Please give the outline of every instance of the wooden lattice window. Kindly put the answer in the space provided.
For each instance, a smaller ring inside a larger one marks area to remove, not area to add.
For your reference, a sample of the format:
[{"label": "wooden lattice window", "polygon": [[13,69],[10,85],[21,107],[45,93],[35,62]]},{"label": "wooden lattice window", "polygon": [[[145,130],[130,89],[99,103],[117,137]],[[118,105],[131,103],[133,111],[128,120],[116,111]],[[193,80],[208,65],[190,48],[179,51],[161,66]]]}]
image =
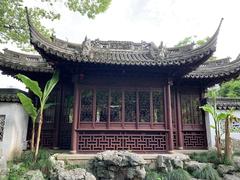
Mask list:
[{"label": "wooden lattice window", "polygon": [[152,92],[153,104],[153,122],[163,122],[164,120],[164,104],[163,91],[161,90],[156,90],[158,91],[154,91]]},{"label": "wooden lattice window", "polygon": [[4,128],[5,124],[5,115],[0,115],[0,142],[3,141]]},{"label": "wooden lattice window", "polygon": [[111,96],[110,113],[110,120],[114,122],[118,122],[121,121],[122,103],[122,92],[119,90],[111,90]]},{"label": "wooden lattice window", "polygon": [[136,91],[125,91],[125,121],[128,122],[135,122],[136,120]]},{"label": "wooden lattice window", "polygon": [[184,124],[203,124],[202,113],[200,108],[200,98],[198,94],[192,94],[188,93],[190,94],[182,94],[181,97],[181,104],[182,120]]},{"label": "wooden lattice window", "polygon": [[92,121],[93,115],[92,117],[93,105],[93,90],[91,89],[83,89],[81,92],[81,120],[84,121]]},{"label": "wooden lattice window", "polygon": [[81,96],[80,101],[81,102],[80,107],[81,110],[80,115],[80,122],[91,122],[95,121],[96,123],[107,122],[136,122],[138,118],[140,123],[142,122],[146,122],[150,123],[152,117],[153,120],[152,123],[164,122],[164,97],[162,89],[143,89],[145,90],[137,89],[130,89],[104,88],[82,88],[80,92]]},{"label": "wooden lattice window", "polygon": [[68,123],[72,123],[73,121],[73,94],[72,89],[68,88],[70,89],[66,89],[68,90],[64,92],[63,107],[64,110],[63,113],[64,122]]},{"label": "wooden lattice window", "polygon": [[108,119],[108,108],[109,94],[109,90],[107,89],[99,89],[97,90],[96,91],[96,122],[106,122]]},{"label": "wooden lattice window", "polygon": [[150,120],[150,91],[140,91],[139,93],[138,91],[139,103],[139,118],[140,122],[149,122]]}]

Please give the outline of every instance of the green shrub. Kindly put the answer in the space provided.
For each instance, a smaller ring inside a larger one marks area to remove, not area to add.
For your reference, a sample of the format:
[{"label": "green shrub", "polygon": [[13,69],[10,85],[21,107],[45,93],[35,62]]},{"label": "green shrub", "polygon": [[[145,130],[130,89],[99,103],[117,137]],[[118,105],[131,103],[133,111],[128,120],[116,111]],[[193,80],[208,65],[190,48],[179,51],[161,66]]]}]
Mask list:
[{"label": "green shrub", "polygon": [[30,170],[34,170],[38,169],[42,171],[43,175],[46,177],[48,177],[51,167],[51,163],[49,160],[49,158],[51,154],[46,150],[41,149],[39,152],[38,157],[36,162],[34,162],[34,154],[30,151],[23,152],[21,156],[16,158],[12,161],[8,163],[9,170],[8,177],[9,180],[13,180],[18,179],[25,173]]},{"label": "green shrub", "polygon": [[10,164],[11,168],[10,168],[6,179],[11,180],[18,180],[19,178],[20,177],[29,170],[28,169],[25,165],[26,164],[20,163],[22,164],[15,164],[15,165],[11,163]]},{"label": "green shrub", "polygon": [[87,166],[82,164],[72,164],[67,161],[63,161],[65,162],[65,169],[70,170],[78,168],[88,169],[89,170]]},{"label": "green shrub", "polygon": [[200,179],[213,180],[220,180],[220,178],[218,172],[210,165],[208,165],[203,168],[203,169],[195,171],[194,173],[193,171],[193,176]]},{"label": "green shrub", "polygon": [[191,154],[190,157],[193,160],[195,160],[199,162],[206,163],[214,163],[216,165],[223,163],[223,160],[217,156],[217,155],[216,151],[207,151],[209,152],[195,153]]},{"label": "green shrub", "polygon": [[232,159],[234,158],[230,159],[226,158],[224,154],[223,161],[222,163],[226,165],[233,165],[233,160]]},{"label": "green shrub", "polygon": [[172,171],[167,174],[166,179],[167,180],[191,180],[191,178],[190,174],[186,171],[182,169],[176,169]]},{"label": "green shrub", "polygon": [[157,171],[150,170],[148,171],[147,171],[146,175],[145,180],[164,180],[164,175],[161,174],[156,172]]}]

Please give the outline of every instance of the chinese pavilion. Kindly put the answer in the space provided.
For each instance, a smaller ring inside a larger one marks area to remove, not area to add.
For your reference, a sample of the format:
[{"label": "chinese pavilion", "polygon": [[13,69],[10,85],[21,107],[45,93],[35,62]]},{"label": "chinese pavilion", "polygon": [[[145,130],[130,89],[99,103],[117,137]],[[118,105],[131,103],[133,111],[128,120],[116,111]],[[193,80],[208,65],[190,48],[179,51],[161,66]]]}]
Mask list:
[{"label": "chinese pavilion", "polygon": [[207,148],[206,126],[203,112],[198,108],[203,102],[205,89],[213,85],[238,76],[240,72],[240,56],[235,60],[230,62],[228,58],[214,61],[207,61],[212,55],[216,49],[217,38],[221,23],[214,34],[204,45],[197,47],[191,44],[185,46],[168,48],[162,45],[158,47],[153,43],[142,42],[138,43],[127,41],[106,41],[85,39],[82,44],[70,43],[53,37],[49,40],[42,36],[29,21],[30,39],[31,43],[41,56],[29,55],[14,52],[6,49],[0,55],[0,68],[6,74],[14,75],[18,72],[24,74],[43,83],[51,77],[52,72],[57,68],[60,72],[60,81],[49,99],[57,104],[45,111],[41,143],[44,147],[57,147],[63,149],[70,149],[74,152],[91,153],[106,150],[131,150],[136,152],[149,153],[174,150],[175,149],[202,149]]}]

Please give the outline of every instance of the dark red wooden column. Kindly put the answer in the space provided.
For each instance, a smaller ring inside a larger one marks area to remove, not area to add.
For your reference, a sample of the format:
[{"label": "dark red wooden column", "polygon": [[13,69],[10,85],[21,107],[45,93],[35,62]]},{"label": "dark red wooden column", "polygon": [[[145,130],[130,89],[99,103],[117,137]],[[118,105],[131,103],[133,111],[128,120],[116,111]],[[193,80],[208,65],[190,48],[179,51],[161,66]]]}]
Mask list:
[{"label": "dark red wooden column", "polygon": [[168,80],[166,89],[166,93],[167,107],[166,105],[167,109],[167,113],[168,127],[169,132],[168,135],[169,151],[172,151],[174,147],[173,138],[173,129],[172,114],[171,98],[171,89],[172,81],[170,80]]},{"label": "dark red wooden column", "polygon": [[181,112],[181,108],[180,95],[179,91],[176,92],[176,96],[177,100],[176,98],[177,110],[177,129],[178,145],[178,149],[182,150],[184,145],[183,136],[182,125]]},{"label": "dark red wooden column", "polygon": [[62,106],[63,100],[63,87],[62,83],[59,83],[59,91],[57,93],[57,99],[55,107],[56,107],[55,112],[55,128],[56,128],[54,136],[53,149],[59,149],[59,137],[60,121],[64,119],[61,118],[61,116],[60,112],[61,114],[63,107],[62,109],[63,104]]},{"label": "dark red wooden column", "polygon": [[74,86],[74,99],[73,116],[72,128],[71,145],[71,151],[72,153],[76,153],[77,151],[77,134],[76,130],[78,125],[79,113],[79,105],[80,91],[78,81],[75,81]]}]

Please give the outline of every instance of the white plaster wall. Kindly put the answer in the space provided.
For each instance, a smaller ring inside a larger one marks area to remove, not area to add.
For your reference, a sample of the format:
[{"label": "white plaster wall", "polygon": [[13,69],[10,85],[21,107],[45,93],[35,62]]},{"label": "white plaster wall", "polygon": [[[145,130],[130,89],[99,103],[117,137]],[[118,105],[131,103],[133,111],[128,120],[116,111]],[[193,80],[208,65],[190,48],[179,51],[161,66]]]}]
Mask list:
[{"label": "white plaster wall", "polygon": [[212,149],[215,148],[215,131],[212,127],[211,129],[211,126],[214,126],[214,121],[211,115],[210,114],[205,112],[205,117],[206,127],[207,137],[208,149]]},{"label": "white plaster wall", "polygon": [[[215,131],[212,127],[211,129],[211,125],[214,126],[214,122],[213,118],[209,113],[205,113],[206,127],[207,132],[208,146],[209,149],[215,148]],[[240,140],[240,133],[231,133],[231,137],[234,139]],[[234,115],[239,118],[240,118],[240,110],[236,110],[238,111],[234,111]],[[223,110],[220,110],[218,111],[219,113],[224,112]],[[224,138],[224,134],[223,137],[221,138]]]},{"label": "white plaster wall", "polygon": [[0,103],[0,114],[5,115],[6,115],[5,122],[3,137],[3,141],[1,142],[0,143],[0,149],[2,149],[2,154],[9,160],[18,155],[22,152],[22,150],[26,148],[26,141],[28,122],[28,116],[24,110],[21,104],[17,103]]}]

